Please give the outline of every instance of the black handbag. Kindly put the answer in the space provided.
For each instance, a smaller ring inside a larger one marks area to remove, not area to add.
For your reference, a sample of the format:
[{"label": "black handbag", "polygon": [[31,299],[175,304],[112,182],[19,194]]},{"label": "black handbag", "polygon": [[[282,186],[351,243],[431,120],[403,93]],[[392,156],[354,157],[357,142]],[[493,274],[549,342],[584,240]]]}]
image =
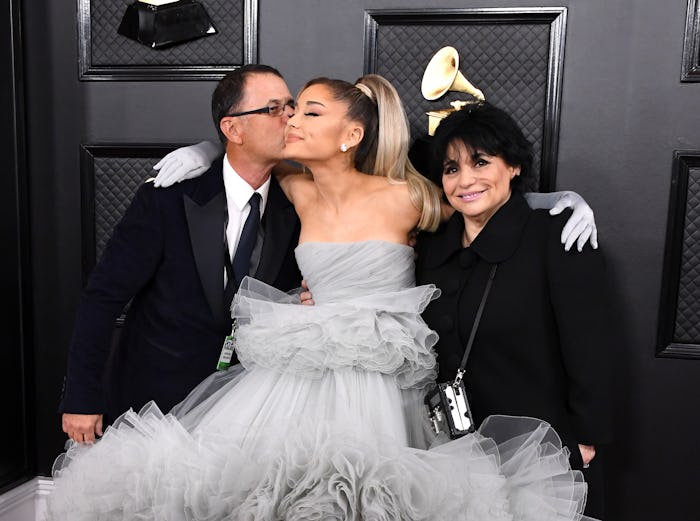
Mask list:
[{"label": "black handbag", "polygon": [[474,322],[470,335],[461,363],[454,380],[437,384],[434,388],[429,391],[425,398],[425,402],[433,429],[436,434],[444,433],[449,435],[450,439],[455,439],[475,431],[475,427],[464,384],[463,379],[467,362],[490,288],[496,273],[497,265],[493,265]]}]

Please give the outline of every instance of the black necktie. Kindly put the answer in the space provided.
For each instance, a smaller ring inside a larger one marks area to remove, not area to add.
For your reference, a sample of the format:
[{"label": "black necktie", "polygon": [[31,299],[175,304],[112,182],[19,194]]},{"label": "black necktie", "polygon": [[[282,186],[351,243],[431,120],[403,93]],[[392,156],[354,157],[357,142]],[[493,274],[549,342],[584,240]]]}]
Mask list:
[{"label": "black necktie", "polygon": [[238,288],[243,278],[247,275],[250,268],[250,259],[257,240],[260,221],[260,203],[261,197],[259,193],[254,192],[248,202],[250,206],[250,211],[243,226],[240,238],[232,262],[228,250],[228,246],[225,247],[225,264],[227,275],[227,281],[224,292],[224,303],[227,310],[229,309],[234,295]]},{"label": "black necktie", "polygon": [[232,263],[233,270],[236,278],[236,286],[238,286],[242,280],[249,272],[251,256],[257,240],[260,221],[260,205],[261,197],[259,193],[254,192],[249,201],[250,211],[244,223],[238,245],[235,252]]}]

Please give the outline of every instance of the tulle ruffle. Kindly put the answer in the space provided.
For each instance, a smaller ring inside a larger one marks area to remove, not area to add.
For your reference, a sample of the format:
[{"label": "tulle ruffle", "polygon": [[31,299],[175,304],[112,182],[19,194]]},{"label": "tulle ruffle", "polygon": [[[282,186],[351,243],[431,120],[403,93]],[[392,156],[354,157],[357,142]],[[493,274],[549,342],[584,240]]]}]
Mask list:
[{"label": "tulle ruffle", "polygon": [[246,278],[233,307],[238,320],[237,351],[243,364],[208,377],[170,414],[164,415],[151,403],[138,414],[129,410],[92,446],[70,444],[54,466],[55,487],[47,502],[51,521],[101,521],[366,520],[579,521],[587,492],[580,472],[570,470],[567,450],[549,424],[530,418],[493,417],[484,422],[479,432],[456,440],[436,439],[429,431],[420,386],[435,379],[435,362],[432,348],[436,338],[419,316],[437,292],[433,286],[414,287],[412,248],[379,240],[350,244],[304,243],[297,248],[297,258],[318,306],[299,306],[297,298]]},{"label": "tulle ruffle", "polygon": [[235,337],[236,353],[241,364],[246,367],[259,366],[281,372],[289,372],[309,378],[318,378],[324,371],[352,367],[395,376],[399,388],[422,387],[435,380],[437,369],[433,349],[438,337],[421,319],[420,314],[431,300],[439,296],[439,290],[432,285],[416,287],[388,292],[380,295],[364,295],[312,307],[299,305],[298,296],[286,294],[255,279],[247,277],[242,282],[232,306],[232,315],[237,321],[238,327]]},{"label": "tulle ruffle", "polygon": [[55,466],[56,490],[48,499],[52,520],[128,520],[139,519],[158,521],[271,520],[372,520],[557,521],[581,519],[586,490],[580,473],[569,469],[567,450],[547,423],[527,418],[491,417],[478,433],[442,444],[427,451],[397,445],[390,437],[374,436],[352,421],[301,422],[281,437],[276,429],[261,430],[260,435],[278,439],[267,451],[248,452],[224,433],[208,432],[188,433],[172,415],[163,415],[152,403],[139,414],[129,411],[94,446],[72,445]]}]

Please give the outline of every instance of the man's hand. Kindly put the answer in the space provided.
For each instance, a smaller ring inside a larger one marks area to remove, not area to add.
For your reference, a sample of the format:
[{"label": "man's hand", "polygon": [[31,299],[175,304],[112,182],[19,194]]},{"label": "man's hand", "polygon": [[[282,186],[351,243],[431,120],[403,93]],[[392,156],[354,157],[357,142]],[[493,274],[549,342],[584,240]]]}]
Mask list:
[{"label": "man's hand", "polygon": [[103,432],[102,427],[103,415],[99,414],[92,415],[90,414],[80,414],[64,413],[62,416],[62,429],[73,441],[80,443],[94,443],[96,436],[102,436]]},{"label": "man's hand", "polygon": [[312,293],[308,289],[307,283],[302,279],[301,286],[304,291],[300,293],[300,303],[303,305],[314,305]]},{"label": "man's hand", "polygon": [[594,458],[596,453],[594,445],[585,445],[579,444],[578,446],[580,451],[583,462],[583,467],[588,469],[589,464]]}]

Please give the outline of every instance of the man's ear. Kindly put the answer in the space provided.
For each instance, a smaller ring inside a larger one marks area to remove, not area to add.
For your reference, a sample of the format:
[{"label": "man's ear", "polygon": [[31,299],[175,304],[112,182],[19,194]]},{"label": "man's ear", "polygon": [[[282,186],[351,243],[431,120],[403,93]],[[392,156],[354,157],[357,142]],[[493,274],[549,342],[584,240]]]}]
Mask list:
[{"label": "man's ear", "polygon": [[243,144],[243,138],[242,127],[241,122],[236,119],[238,118],[225,117],[220,121],[219,126],[222,132],[229,142],[236,144]]}]

